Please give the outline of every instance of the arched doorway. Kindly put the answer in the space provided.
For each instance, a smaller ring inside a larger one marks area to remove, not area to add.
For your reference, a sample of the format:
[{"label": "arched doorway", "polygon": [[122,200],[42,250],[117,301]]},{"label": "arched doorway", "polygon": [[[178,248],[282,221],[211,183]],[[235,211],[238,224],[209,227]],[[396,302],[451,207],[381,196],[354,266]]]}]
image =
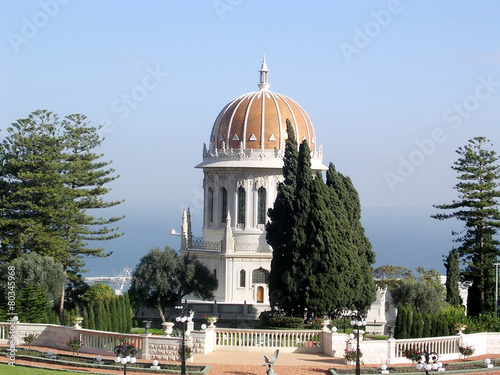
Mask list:
[{"label": "arched doorway", "polygon": [[256,297],[257,303],[263,303],[264,301],[264,287],[260,286],[257,289],[257,295]]}]

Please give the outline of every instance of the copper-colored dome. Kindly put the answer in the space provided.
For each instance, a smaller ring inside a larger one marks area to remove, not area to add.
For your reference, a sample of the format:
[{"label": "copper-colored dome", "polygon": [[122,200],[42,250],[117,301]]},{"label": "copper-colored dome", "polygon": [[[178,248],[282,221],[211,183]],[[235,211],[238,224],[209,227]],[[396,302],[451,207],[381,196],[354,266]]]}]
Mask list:
[{"label": "copper-colored dome", "polygon": [[306,139],[310,148],[314,150],[316,142],[313,126],[307,114],[298,103],[284,95],[268,91],[267,75],[268,71],[264,60],[261,70],[260,90],[243,95],[235,99],[225,106],[217,117],[212,130],[210,141],[217,149],[284,149],[286,137],[286,121],[288,118],[294,128],[298,144]]}]

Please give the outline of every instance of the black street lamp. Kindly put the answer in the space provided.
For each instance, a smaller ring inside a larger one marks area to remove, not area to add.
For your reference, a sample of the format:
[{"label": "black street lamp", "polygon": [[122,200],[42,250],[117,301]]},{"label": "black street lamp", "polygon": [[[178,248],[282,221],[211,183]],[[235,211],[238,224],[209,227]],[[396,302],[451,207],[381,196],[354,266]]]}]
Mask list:
[{"label": "black street lamp", "polygon": [[118,345],[114,348],[114,352],[116,355],[115,360],[114,358],[115,363],[119,363],[123,364],[124,368],[124,375],[126,375],[126,371],[127,363],[136,364],[136,356],[137,350],[134,345],[124,342],[122,344]]},{"label": "black street lamp", "polygon": [[357,336],[356,334],[357,340],[356,362],[356,370],[355,374],[360,375],[361,371],[360,370],[360,344],[359,346],[360,327],[364,327],[367,325],[367,321],[358,313],[355,313],[351,315],[351,320],[350,324],[354,327],[355,327],[357,331]]},{"label": "black street lamp", "polygon": [[187,323],[192,321],[194,316],[194,311],[187,311],[187,309],[182,306],[176,306],[177,313],[176,322],[181,323],[182,335],[181,359],[181,375],[186,375],[186,354],[185,337],[187,329]]},{"label": "black street lamp", "polygon": [[428,375],[430,370],[438,370],[441,366],[442,368],[442,363],[436,361],[439,359],[439,355],[435,352],[430,352],[426,351],[422,352],[422,356],[423,356],[416,366],[417,370],[425,370],[426,374],[427,375]]}]

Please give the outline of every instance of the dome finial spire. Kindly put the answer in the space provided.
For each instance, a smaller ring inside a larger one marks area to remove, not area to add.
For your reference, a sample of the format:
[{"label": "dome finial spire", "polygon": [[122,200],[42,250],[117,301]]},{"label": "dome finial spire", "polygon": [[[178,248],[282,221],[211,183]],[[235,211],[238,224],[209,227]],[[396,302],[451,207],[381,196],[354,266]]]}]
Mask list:
[{"label": "dome finial spire", "polygon": [[258,86],[260,90],[268,90],[268,89],[270,85],[268,82],[268,75],[269,69],[268,71],[267,66],[265,58],[265,54],[264,53],[261,69],[259,70],[260,74],[260,82]]}]

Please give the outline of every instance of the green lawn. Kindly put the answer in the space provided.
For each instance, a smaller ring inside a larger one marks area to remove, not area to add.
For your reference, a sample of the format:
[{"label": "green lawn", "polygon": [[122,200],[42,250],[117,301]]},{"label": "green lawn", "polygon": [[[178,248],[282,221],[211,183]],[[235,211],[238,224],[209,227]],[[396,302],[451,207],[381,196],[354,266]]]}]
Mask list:
[{"label": "green lawn", "polygon": [[[22,366],[12,366],[4,364],[0,364],[0,374],[5,375],[63,375],[65,372],[68,373],[68,371],[56,371],[26,367]],[[74,371],[69,373],[75,373]]]}]

